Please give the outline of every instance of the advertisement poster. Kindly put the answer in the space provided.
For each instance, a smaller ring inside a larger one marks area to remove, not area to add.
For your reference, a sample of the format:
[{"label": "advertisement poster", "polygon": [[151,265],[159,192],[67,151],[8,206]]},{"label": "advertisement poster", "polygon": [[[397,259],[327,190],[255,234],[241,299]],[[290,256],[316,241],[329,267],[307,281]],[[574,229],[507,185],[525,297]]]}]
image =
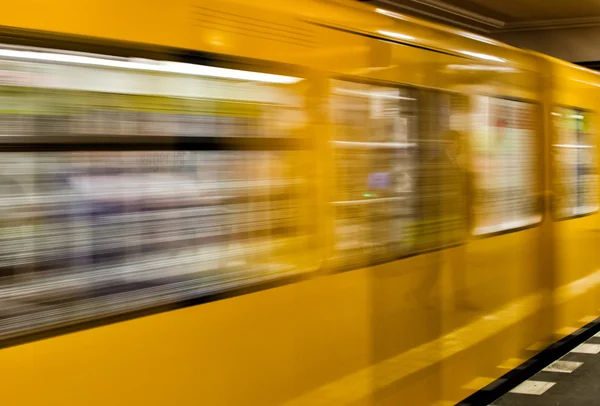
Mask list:
[{"label": "advertisement poster", "polygon": [[481,96],[476,98],[474,116],[474,127],[472,137],[472,146],[475,193],[474,209],[475,213],[475,234],[483,234],[521,227],[536,223],[541,217],[537,210],[537,193],[539,189],[537,178],[538,147],[534,123],[535,119],[536,106],[526,102]]}]

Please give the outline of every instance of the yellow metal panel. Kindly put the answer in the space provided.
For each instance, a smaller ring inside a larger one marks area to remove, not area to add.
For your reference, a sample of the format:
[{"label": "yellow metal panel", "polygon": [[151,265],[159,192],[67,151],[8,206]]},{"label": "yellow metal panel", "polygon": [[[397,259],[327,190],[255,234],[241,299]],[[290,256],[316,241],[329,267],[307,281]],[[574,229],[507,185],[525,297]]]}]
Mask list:
[{"label": "yellow metal panel", "polygon": [[[6,404],[57,406],[104,405],[195,405],[199,403],[214,405],[278,405],[324,382],[328,382],[367,366],[370,358],[369,335],[369,294],[366,271],[356,271],[221,301],[62,336],[0,351],[0,377],[12,383],[3,394]],[[358,382],[357,389],[367,391],[371,381]]]}]

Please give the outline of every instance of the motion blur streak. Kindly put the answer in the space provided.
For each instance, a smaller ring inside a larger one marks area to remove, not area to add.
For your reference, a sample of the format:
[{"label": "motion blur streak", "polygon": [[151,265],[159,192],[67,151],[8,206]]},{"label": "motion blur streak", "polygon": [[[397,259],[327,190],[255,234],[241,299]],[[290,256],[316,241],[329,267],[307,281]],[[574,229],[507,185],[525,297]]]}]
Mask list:
[{"label": "motion blur streak", "polygon": [[[2,60],[4,89],[0,118],[0,135],[24,137],[22,151],[0,152],[3,224],[0,249],[2,319],[0,323],[0,335],[5,337],[53,325],[147,307],[196,297],[200,295],[301,272],[289,256],[306,246],[306,189],[308,172],[298,170],[304,154],[295,143],[304,119],[298,97],[284,87],[247,81],[296,83],[296,78],[183,64],[197,69],[160,70],[165,74],[126,71],[130,63],[82,56],[12,50],[4,56],[29,58],[37,62]],[[191,150],[169,151],[170,143],[161,151],[143,150],[153,146],[151,136],[186,140]],[[118,151],[94,151],[77,144],[89,136],[100,136],[104,147],[118,141]],[[207,135],[242,140],[236,143],[211,145],[205,152],[202,137]],[[49,151],[26,152],[29,137],[38,137]],[[63,137],[67,152],[50,152],[50,136]],[[191,73],[240,79],[236,82],[187,76]]]},{"label": "motion blur streak", "polygon": [[348,0],[251,1],[153,0],[51,1],[24,0],[3,5],[0,23],[0,85],[0,346],[0,377],[4,404],[24,406],[241,406],[316,405],[349,406],[426,406],[458,403],[552,343],[595,320],[599,314],[600,270],[598,195],[598,148],[599,74],[482,37]]},{"label": "motion blur streak", "polygon": [[284,84],[295,83],[302,79],[296,78],[277,75],[220,68],[209,66],[204,66],[182,63],[159,61],[131,61],[65,54],[42,52],[23,51],[6,49],[0,49],[0,56],[8,58],[52,62],[76,64],[105,67],[169,73],[214,77],[229,79],[247,80],[263,82],[280,83]]}]

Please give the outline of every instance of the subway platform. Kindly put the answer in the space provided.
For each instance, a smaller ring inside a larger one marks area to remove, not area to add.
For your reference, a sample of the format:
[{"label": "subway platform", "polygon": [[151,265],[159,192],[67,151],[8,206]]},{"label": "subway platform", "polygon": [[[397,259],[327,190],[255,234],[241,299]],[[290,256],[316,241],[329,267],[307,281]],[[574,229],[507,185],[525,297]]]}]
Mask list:
[{"label": "subway platform", "polygon": [[583,343],[574,348],[569,352],[514,388],[499,399],[493,402],[490,406],[567,406],[600,405],[600,332],[596,334]]}]

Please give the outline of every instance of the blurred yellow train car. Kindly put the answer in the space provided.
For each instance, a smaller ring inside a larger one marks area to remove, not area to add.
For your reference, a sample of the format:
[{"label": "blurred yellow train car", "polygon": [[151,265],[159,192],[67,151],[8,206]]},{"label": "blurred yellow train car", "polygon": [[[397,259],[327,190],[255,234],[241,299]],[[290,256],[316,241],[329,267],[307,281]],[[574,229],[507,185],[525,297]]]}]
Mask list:
[{"label": "blurred yellow train car", "polygon": [[357,2],[328,0],[248,1],[21,1],[4,5],[0,20],[0,207],[2,211],[0,255],[0,375],[4,404],[25,406],[308,405],[451,405],[467,398],[550,345],[598,318],[597,114],[600,79],[596,73],[469,33],[438,26]]}]

